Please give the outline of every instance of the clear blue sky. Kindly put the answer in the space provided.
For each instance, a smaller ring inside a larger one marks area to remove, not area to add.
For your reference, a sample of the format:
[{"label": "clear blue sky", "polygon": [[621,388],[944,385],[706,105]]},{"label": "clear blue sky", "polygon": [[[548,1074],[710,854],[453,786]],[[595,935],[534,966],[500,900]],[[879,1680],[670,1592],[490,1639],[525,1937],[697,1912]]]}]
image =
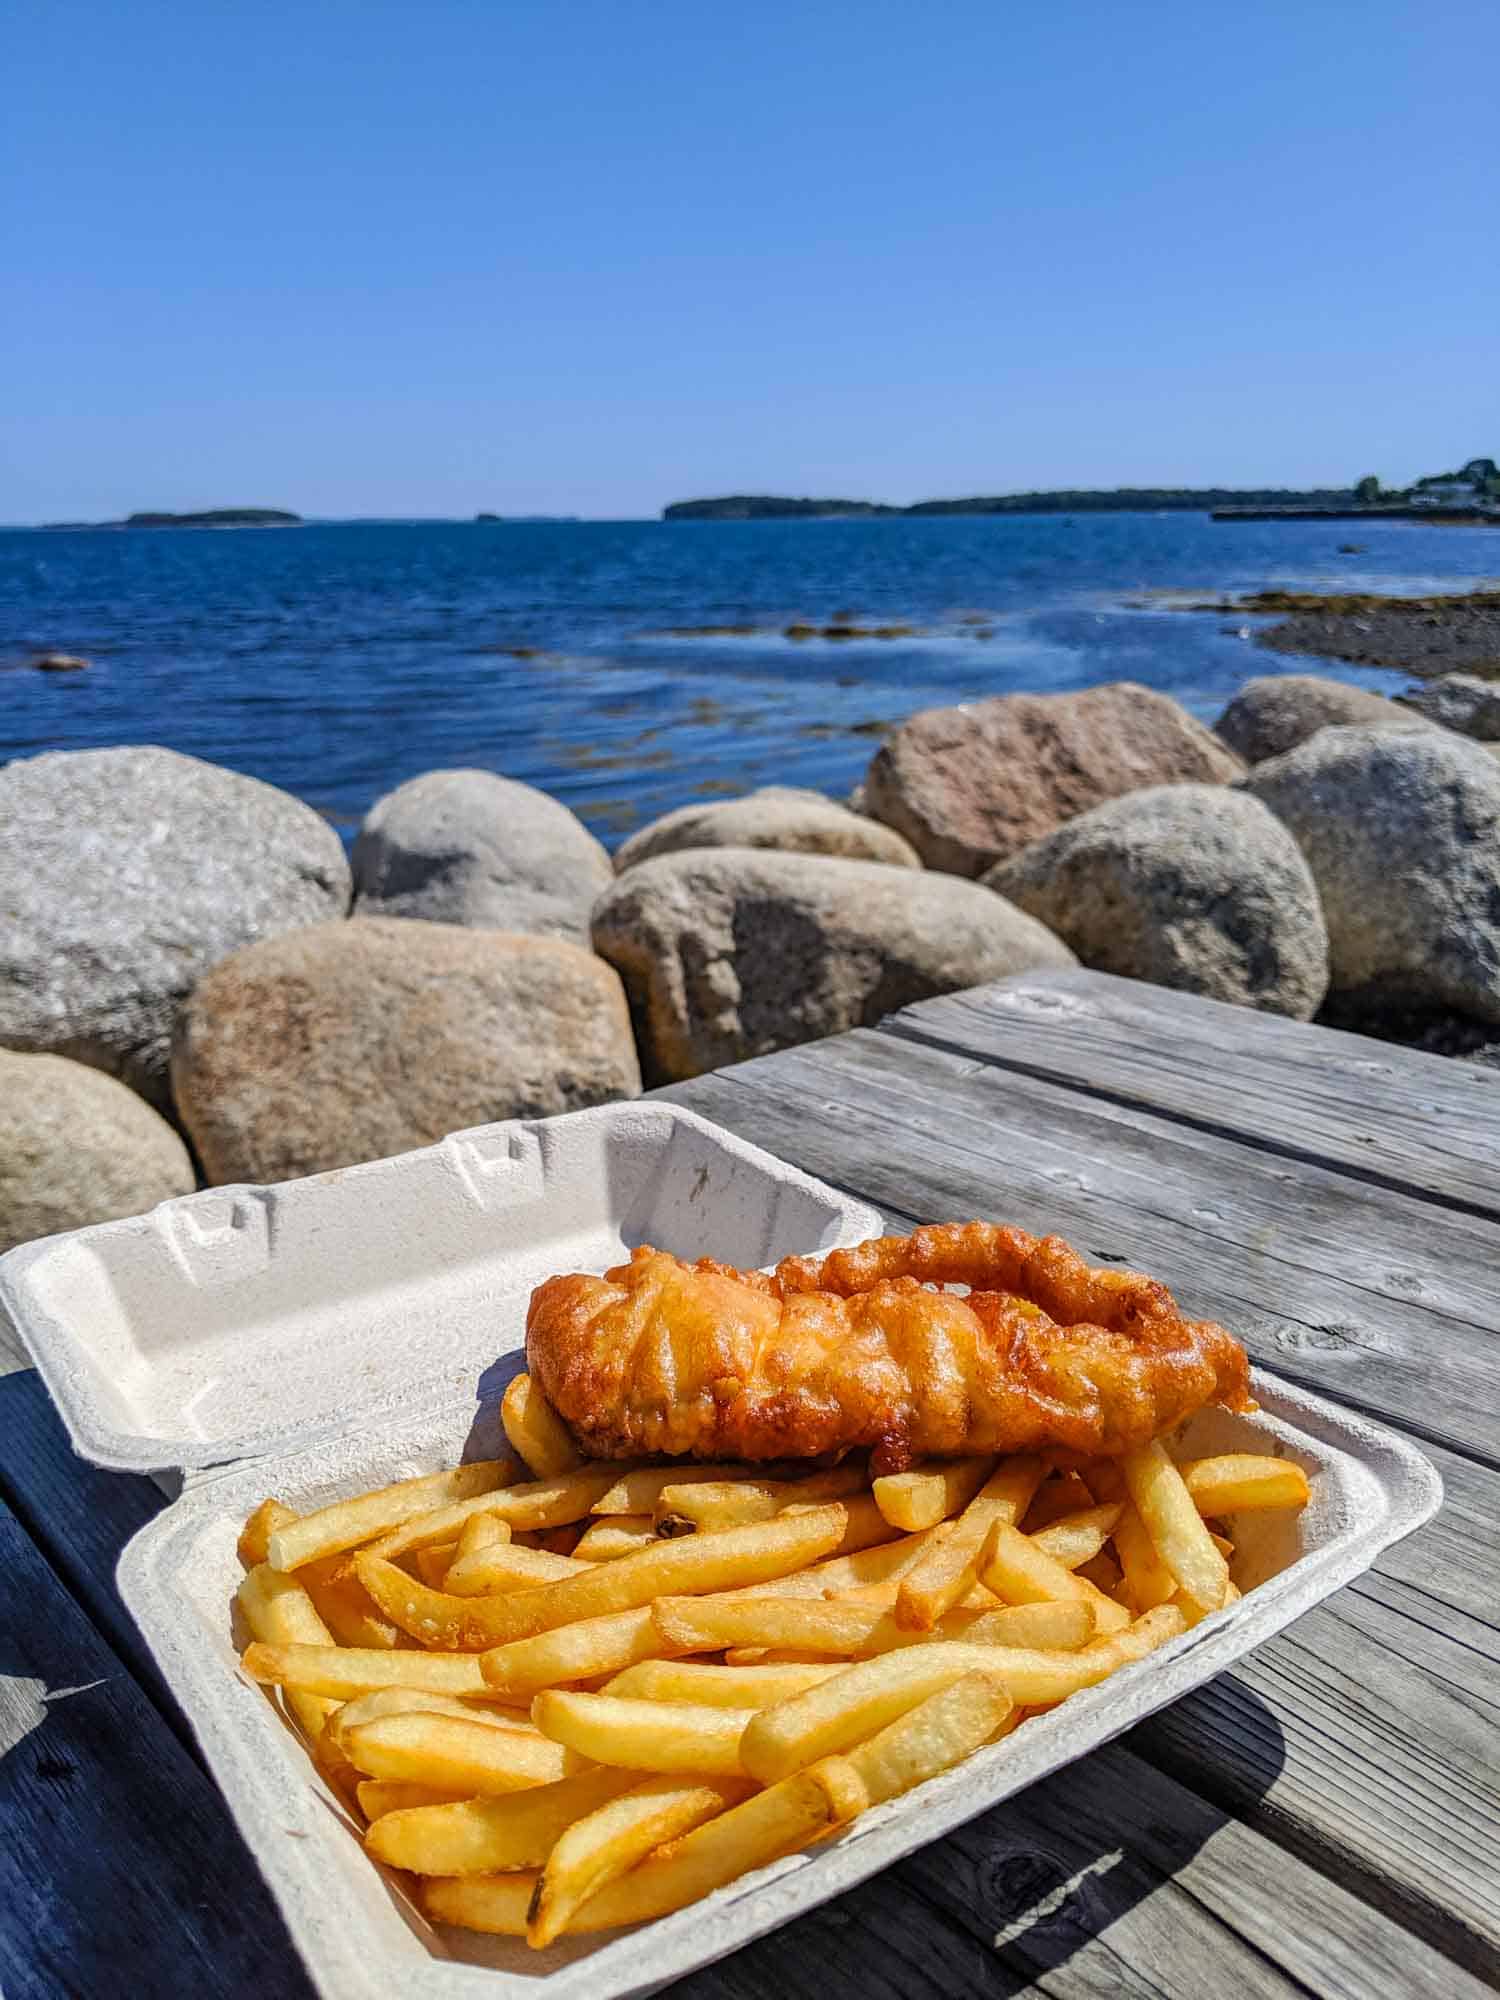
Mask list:
[{"label": "clear blue sky", "polygon": [[1500,446],[1499,8],[1493,0],[1219,5],[1212,0],[1078,0],[1021,8],[1011,0],[761,0],[741,8],[697,0],[209,0],[14,0],[1,25],[0,521],[232,503],[287,505],[311,514],[549,511],[641,516],[675,496],[743,490],[906,498],[1068,484],[1339,482],[1371,470],[1397,481]]}]

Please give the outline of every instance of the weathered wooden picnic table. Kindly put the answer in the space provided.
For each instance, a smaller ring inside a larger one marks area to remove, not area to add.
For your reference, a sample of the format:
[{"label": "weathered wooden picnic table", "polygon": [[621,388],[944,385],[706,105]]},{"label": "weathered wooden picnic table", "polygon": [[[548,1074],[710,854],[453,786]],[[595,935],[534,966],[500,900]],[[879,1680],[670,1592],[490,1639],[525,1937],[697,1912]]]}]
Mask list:
[{"label": "weathered wooden picnic table", "polygon": [[[1135,1261],[1243,1335],[1258,1362],[1419,1438],[1443,1473],[1447,1502],[1434,1522],[1234,1671],[1097,1753],[813,1914],[672,1989],[683,2000],[1058,1996],[1468,1996],[1500,1985],[1500,1075],[1470,1066],[1090,974],[1028,976],[907,1009],[880,1026],[752,1062],[665,1093],[882,1209],[893,1227],[976,1214],[1066,1234],[1092,1259]],[[0,1987],[5,2000],[108,1995],[305,1996],[309,1989],[265,1889],[112,1587],[117,1550],[163,1502],[150,1480],[98,1472],[73,1459],[35,1375],[22,1369],[0,1382]]]}]

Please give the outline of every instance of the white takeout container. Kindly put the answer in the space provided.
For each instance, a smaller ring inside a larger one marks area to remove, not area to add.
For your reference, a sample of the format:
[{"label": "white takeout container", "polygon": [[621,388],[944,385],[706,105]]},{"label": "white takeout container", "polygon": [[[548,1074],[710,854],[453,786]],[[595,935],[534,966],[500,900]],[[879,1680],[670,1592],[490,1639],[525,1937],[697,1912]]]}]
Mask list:
[{"label": "white takeout container", "polygon": [[324,2000],[609,2000],[652,1991],[814,1907],[1113,1737],[1213,1676],[1369,1566],[1384,1548],[1432,1517],[1443,1497],[1436,1471],[1406,1440],[1256,1371],[1257,1415],[1202,1411],[1177,1434],[1186,1452],[1266,1451],[1296,1459],[1310,1474],[1313,1498],[1301,1515],[1247,1515],[1234,1521],[1236,1582],[1254,1595],[926,1785],[865,1815],[836,1840],[778,1862],[659,1922],[530,1951],[524,1942],[429,1926],[394,1879],[370,1863],[347,1816],[266,1694],[238,1673],[236,1536],[251,1507],[271,1493],[300,1511],[388,1481],[504,1450],[497,1404],[516,1370],[532,1285],[559,1269],[605,1269],[637,1241],[750,1267],[877,1233],[879,1215],[675,1105],[640,1103],[476,1129],[418,1153],[274,1188],[224,1188],[182,1198],[141,1216],[24,1246],[0,1260],[0,1299],[38,1363],[81,1454],[102,1465],[143,1469],[210,1467],[129,1543],[118,1568],[119,1589],[186,1714]]}]

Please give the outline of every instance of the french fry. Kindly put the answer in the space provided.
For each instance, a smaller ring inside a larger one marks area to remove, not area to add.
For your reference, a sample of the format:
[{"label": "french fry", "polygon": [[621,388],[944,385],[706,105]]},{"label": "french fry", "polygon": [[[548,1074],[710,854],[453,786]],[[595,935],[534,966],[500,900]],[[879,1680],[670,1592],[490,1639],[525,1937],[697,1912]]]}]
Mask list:
[{"label": "french fry", "polygon": [[424,1548],[455,1541],[472,1519],[483,1517],[504,1531],[503,1539],[509,1540],[510,1526],[495,1510],[493,1495],[489,1490],[418,1514],[369,1544],[365,1552],[393,1561]]},{"label": "french fry", "polygon": [[[842,1502],[847,1520],[844,1535],[836,1547],[832,1561],[878,1546],[888,1546],[903,1539],[882,1514],[871,1494],[852,1494]],[[793,1513],[803,1511],[799,1503],[782,1511]]]},{"label": "french fry", "polygon": [[[1099,1629],[1091,1602],[1055,1602],[1000,1605],[984,1612],[948,1613],[935,1630],[935,1635],[962,1638],[965,1643],[1048,1651],[1075,1651],[1097,1638]],[[891,1645],[901,1643],[894,1635],[901,1632],[891,1620]],[[925,1635],[901,1634],[907,1642]],[[883,1637],[885,1625],[878,1629]]]},{"label": "french fry", "polygon": [[1123,1573],[1118,1562],[1106,1550],[1080,1565],[1075,1573],[1092,1583],[1106,1595],[1121,1601],[1119,1594],[1123,1579]]},{"label": "french fry", "polygon": [[635,1700],[603,1694],[554,1689],[537,1694],[533,1704],[533,1720],[546,1738],[598,1763],[649,1771],[729,1776],[740,1775],[739,1742],[752,1711],[702,1705]]},{"label": "french fry", "polygon": [[456,1541],[421,1548],[414,1551],[411,1560],[419,1578],[434,1588],[442,1588],[456,1549]]},{"label": "french fry", "polygon": [[656,1539],[655,1521],[650,1514],[600,1517],[591,1522],[573,1551],[574,1560],[582,1562],[610,1561],[648,1546]]},{"label": "french fry", "polygon": [[764,1479],[767,1468],[744,1464],[696,1464],[679,1460],[669,1465],[633,1468],[618,1474],[592,1505],[590,1511],[596,1516],[654,1514],[659,1496],[665,1487],[684,1483],[690,1479],[717,1482]]},{"label": "french fry", "polygon": [[570,1472],[584,1461],[565,1425],[529,1374],[523,1372],[512,1379],[502,1399],[501,1418],[509,1442],[535,1479],[543,1479]]},{"label": "french fry", "polygon": [[529,1790],[444,1804],[416,1806],[378,1816],[366,1835],[365,1847],[377,1860],[421,1874],[451,1876],[539,1868],[568,1827],[639,1783],[639,1773],[618,1768],[596,1767]]},{"label": "french fry", "polygon": [[902,1579],[894,1614],[899,1625],[912,1630],[928,1630],[971,1589],[977,1579],[976,1562],[986,1536],[996,1520],[1014,1524],[1025,1511],[1042,1477],[1042,1461],[1032,1455],[1004,1459],[958,1518],[948,1536],[928,1552],[920,1563]]},{"label": "french fry", "polygon": [[529,1699],[543,1689],[613,1673],[662,1654],[669,1648],[654,1624],[651,1606],[641,1606],[620,1613],[577,1621],[497,1647],[479,1656],[487,1688],[495,1698]]},{"label": "french fry", "polygon": [[902,1577],[918,1564],[927,1550],[952,1531],[950,1523],[942,1523],[933,1529],[905,1536],[846,1555],[835,1555],[809,1567],[763,1583],[738,1589],[736,1594],[755,1597],[772,1596],[834,1597]]},{"label": "french fry", "polygon": [[[237,1599],[253,1639],[273,1645],[302,1644],[320,1647],[333,1645],[332,1636],[308,1594],[295,1579],[287,1577],[261,1561],[248,1572],[239,1585]],[[306,1735],[316,1741],[337,1703],[317,1693],[288,1691],[285,1704]]]},{"label": "french fry", "polygon": [[1162,1561],[1135,1507],[1131,1504],[1125,1507],[1111,1539],[1123,1573],[1124,1593],[1131,1607],[1138,1615],[1170,1600],[1178,1587],[1175,1579]]},{"label": "french fry", "polygon": [[460,1697],[494,1697],[475,1654],[393,1651],[296,1642],[264,1643],[257,1641],[248,1646],[239,1664],[249,1678],[343,1701],[396,1685]]},{"label": "french fry", "polygon": [[988,1674],[969,1673],[954,1681],[845,1754],[871,1807],[909,1790],[954,1765],[992,1739],[1014,1713],[1014,1705],[1002,1685]]},{"label": "french fry", "polygon": [[889,1617],[878,1605],[851,1604],[833,1600],[794,1598],[754,1598],[730,1593],[697,1597],[657,1597],[650,1611],[664,1651],[692,1653],[750,1646],[763,1646],[848,1657],[862,1648]]},{"label": "french fry", "polygon": [[596,1809],[563,1832],[545,1861],[528,1910],[527,1941],[534,1948],[543,1948],[561,1934],[581,1905],[664,1843],[675,1839],[740,1802],[751,1788],[746,1781],[735,1777],[695,1780],[674,1776],[653,1776]]},{"label": "french fry", "polygon": [[528,1735],[475,1720],[421,1712],[402,1712],[383,1716],[341,1732],[341,1745],[350,1762],[367,1776],[428,1784],[438,1789],[475,1795],[503,1793],[552,1782],[568,1775],[568,1757],[561,1744],[542,1735]]},{"label": "french fry", "polygon": [[1057,1518],[1034,1532],[1027,1530],[1028,1538],[1040,1549],[1070,1571],[1076,1571],[1100,1553],[1111,1536],[1124,1510],[1124,1502],[1112,1502],[1085,1508],[1076,1513]]},{"label": "french fry", "polygon": [[1090,1509],[1094,1503],[1090,1490],[1078,1473],[1071,1471],[1064,1473],[1056,1473],[1044,1479],[1020,1524],[1022,1531],[1030,1535],[1073,1513]]},{"label": "french fry", "polygon": [[1223,1605],[1229,1578],[1225,1558],[1218,1552],[1178,1468],[1159,1442],[1123,1454],[1121,1469],[1133,1503],[1164,1566],[1170,1571],[1180,1589],[1205,1613]]},{"label": "french fry", "polygon": [[744,1769],[765,1784],[773,1783],[825,1757],[844,1750],[880,1730],[913,1707],[973,1670],[994,1675],[1007,1651],[938,1642],[906,1648],[857,1663],[823,1683],[769,1708],[753,1712],[745,1725],[738,1752]]},{"label": "french fry", "polygon": [[334,1642],[342,1646],[391,1649],[405,1644],[405,1635],[390,1621],[382,1616],[359,1581],[348,1554],[336,1554],[300,1566],[295,1578],[306,1590],[331,1633]]},{"label": "french fry", "polygon": [[767,1664],[738,1667],[697,1662],[651,1659],[626,1668],[611,1679],[602,1692],[623,1698],[749,1709],[764,1707],[812,1687],[842,1670],[843,1661],[800,1665]]},{"label": "french fry", "polygon": [[481,1511],[470,1516],[459,1533],[454,1555],[454,1564],[482,1549],[500,1545],[508,1545],[511,1539],[510,1526],[491,1512]]},{"label": "french fry", "polygon": [[453,1562],[443,1585],[449,1593],[461,1596],[483,1596],[550,1583],[583,1572],[589,1567],[572,1557],[556,1555],[511,1541],[482,1548]]},{"label": "french fry", "polygon": [[997,1461],[992,1454],[924,1464],[898,1474],[885,1475],[874,1480],[871,1495],[890,1526],[909,1533],[927,1529],[965,1508],[993,1473]]},{"label": "french fry", "polygon": [[267,1561],[269,1538],[273,1531],[296,1520],[295,1512],[278,1499],[270,1497],[260,1503],[246,1521],[237,1542],[237,1555],[247,1570]]},{"label": "french fry", "polygon": [[359,1559],[360,1576],[390,1618],[426,1642],[460,1650],[498,1645],[577,1620],[603,1616],[647,1604],[658,1595],[724,1590],[784,1574],[828,1553],[842,1537],[846,1523],[845,1510],[836,1504],[741,1527],[666,1541],[610,1563],[588,1565],[562,1581],[502,1597],[468,1599],[425,1591],[392,1567],[369,1558]]},{"label": "french fry", "polygon": [[477,1462],[401,1482],[303,1515],[275,1529],[269,1537],[267,1559],[276,1570],[290,1571],[320,1557],[345,1551],[432,1509],[504,1486],[513,1474],[509,1461]]},{"label": "french fry", "polygon": [[1242,1512],[1301,1508],[1307,1504],[1311,1490],[1305,1472],[1291,1460],[1247,1454],[1227,1454],[1179,1463],[1178,1471],[1200,1514],[1213,1517]]},{"label": "french fry", "polygon": [[681,1519],[700,1530],[716,1530],[774,1517],[786,1507],[798,1504],[818,1504],[855,1494],[866,1483],[863,1468],[849,1464],[796,1481],[750,1480],[694,1480],[661,1488],[654,1512],[659,1534],[666,1520]]},{"label": "french fry", "polygon": [[[806,1845],[837,1822],[837,1810],[827,1778],[816,1768],[767,1789],[711,1819],[607,1885],[574,1914],[568,1932],[589,1932],[642,1922],[682,1908],[742,1874]],[[433,1921],[504,1935],[525,1936],[528,1910],[539,1877],[524,1872],[476,1877],[435,1878],[423,1881],[420,1898],[425,1912]]]},{"label": "french fry", "polygon": [[1012,1525],[998,1520],[991,1527],[979,1557],[978,1570],[981,1581],[1003,1601],[1012,1605],[1074,1601],[1082,1602],[1091,1606],[1099,1632],[1121,1629],[1130,1622],[1128,1613],[1089,1581],[1072,1573]]},{"label": "french fry", "polygon": [[1231,1559],[1234,1553],[1234,1543],[1227,1538],[1211,1529],[1210,1538],[1220,1554],[1224,1556],[1227,1562]]},{"label": "french fry", "polygon": [[[1170,1603],[1181,1612],[1187,1629],[1192,1629],[1206,1617],[1213,1614],[1204,1611],[1186,1592],[1179,1590]],[[1222,1609],[1240,1600],[1241,1593],[1231,1580],[1227,1585]]]},{"label": "french fry", "polygon": [[357,1784],[356,1794],[360,1809],[366,1819],[372,1823],[389,1813],[451,1805],[462,1801],[467,1795],[447,1792],[424,1785],[390,1780],[365,1779]]},{"label": "french fry", "polygon": [[342,1748],[342,1736],[347,1730],[389,1714],[415,1712],[439,1714],[478,1722],[487,1726],[518,1729],[523,1733],[535,1733],[529,1717],[498,1708],[466,1704],[454,1698],[406,1688],[385,1688],[337,1706],[325,1725],[325,1734],[336,1748]]}]

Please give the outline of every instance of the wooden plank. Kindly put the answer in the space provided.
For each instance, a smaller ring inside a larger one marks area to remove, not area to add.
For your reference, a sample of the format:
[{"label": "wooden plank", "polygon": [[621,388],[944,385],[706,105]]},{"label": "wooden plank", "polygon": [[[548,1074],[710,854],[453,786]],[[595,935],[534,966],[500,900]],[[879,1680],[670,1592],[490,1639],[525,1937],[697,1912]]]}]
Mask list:
[{"label": "wooden plank", "polygon": [[1300,1159],[1315,1160],[1367,1178],[1500,1216],[1500,1071],[1101,974],[1080,971],[1027,975],[908,1007],[884,1022],[884,1030],[982,1057],[1004,1068],[1198,1123]]},{"label": "wooden plank", "polygon": [[43,1560],[10,1510],[0,1505],[0,1907],[0,1989],[8,2000],[58,2000],[58,1996],[128,1993],[136,2000],[176,2000],[183,1992],[262,2000],[310,2000],[311,1991],[277,1913],[212,1784],[168,1731],[145,1696]]},{"label": "wooden plank", "polygon": [[925,1219],[992,1217],[1067,1236],[1091,1261],[1136,1264],[1169,1284],[1192,1312],[1221,1319],[1239,1333],[1256,1359],[1292,1379],[1491,1464],[1500,1464],[1500,1244],[1493,1224],[1219,1137],[915,1042],[863,1030],[679,1084],[664,1092],[893,1214]]},{"label": "wooden plank", "polygon": [[77,1457],[39,1375],[31,1369],[0,1378],[0,1494],[95,1625],[191,1749],[191,1737],[115,1587],[115,1567],[124,1544],[165,1505],[162,1493],[148,1477],[104,1471]]}]

